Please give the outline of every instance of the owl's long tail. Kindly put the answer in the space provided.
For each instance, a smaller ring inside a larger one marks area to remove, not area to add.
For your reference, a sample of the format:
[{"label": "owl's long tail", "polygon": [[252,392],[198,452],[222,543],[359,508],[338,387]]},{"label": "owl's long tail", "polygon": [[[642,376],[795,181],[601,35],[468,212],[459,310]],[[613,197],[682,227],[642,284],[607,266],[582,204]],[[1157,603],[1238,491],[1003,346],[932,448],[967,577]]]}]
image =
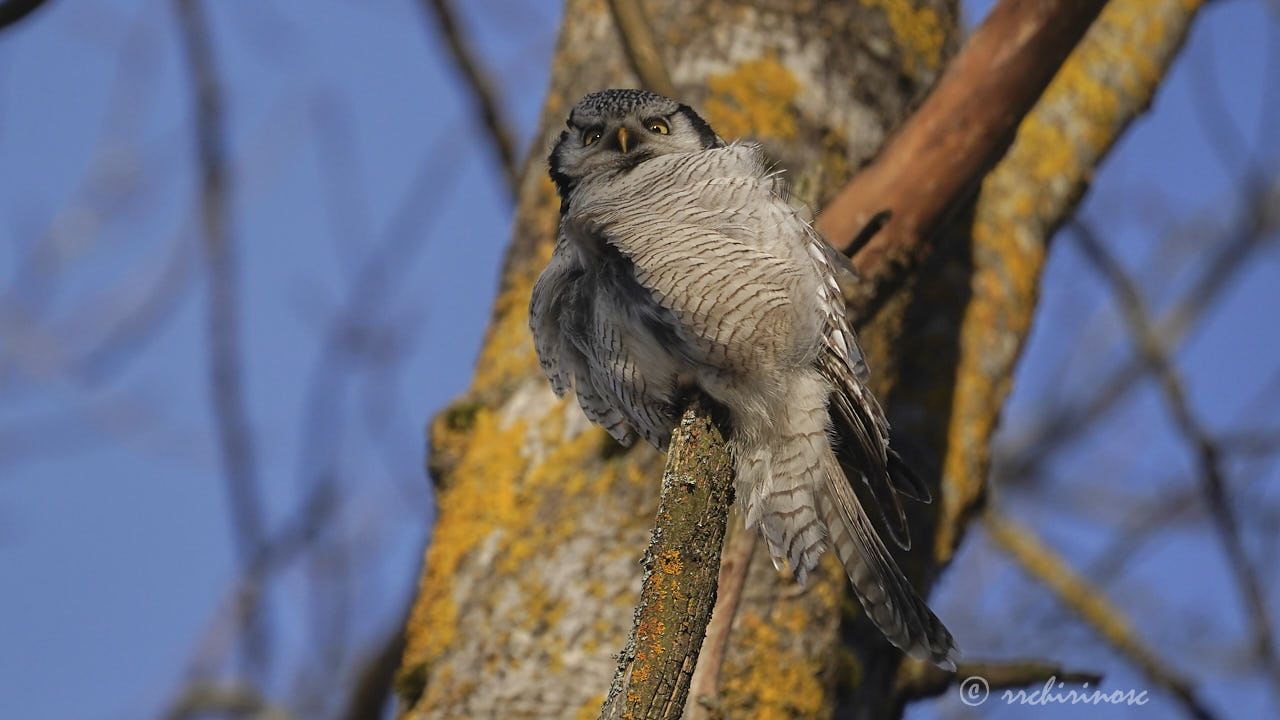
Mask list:
[{"label": "owl's long tail", "polygon": [[752,422],[738,422],[734,433],[738,496],[743,503],[748,527],[758,527],[776,564],[785,557],[798,581],[804,583],[830,542],[848,575],[865,612],[891,643],[910,655],[952,670],[958,652],[950,633],[916,593],[876,533],[835,456],[827,432],[828,419],[824,402],[807,398],[804,386],[798,386],[788,405],[768,418],[768,428],[752,426]]},{"label": "owl's long tail", "polygon": [[953,670],[959,654],[951,634],[921,598],[903,574],[879,537],[835,459],[832,455],[824,486],[816,493],[819,515],[830,530],[830,542],[850,579],[864,611],[890,642],[912,657],[930,661],[944,669]]}]

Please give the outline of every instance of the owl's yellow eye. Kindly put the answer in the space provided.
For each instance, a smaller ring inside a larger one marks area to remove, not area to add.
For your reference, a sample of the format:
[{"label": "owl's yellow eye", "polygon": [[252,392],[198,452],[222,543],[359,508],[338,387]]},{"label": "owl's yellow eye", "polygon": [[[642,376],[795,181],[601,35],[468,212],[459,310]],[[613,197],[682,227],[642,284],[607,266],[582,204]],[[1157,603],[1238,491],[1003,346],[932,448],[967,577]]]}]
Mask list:
[{"label": "owl's yellow eye", "polygon": [[670,131],[668,124],[663,120],[659,118],[655,118],[646,121],[645,126],[649,131],[656,134],[667,135]]},{"label": "owl's yellow eye", "polygon": [[589,146],[593,144],[602,137],[602,131],[597,128],[595,129],[590,129],[584,132],[582,140],[584,146]]}]

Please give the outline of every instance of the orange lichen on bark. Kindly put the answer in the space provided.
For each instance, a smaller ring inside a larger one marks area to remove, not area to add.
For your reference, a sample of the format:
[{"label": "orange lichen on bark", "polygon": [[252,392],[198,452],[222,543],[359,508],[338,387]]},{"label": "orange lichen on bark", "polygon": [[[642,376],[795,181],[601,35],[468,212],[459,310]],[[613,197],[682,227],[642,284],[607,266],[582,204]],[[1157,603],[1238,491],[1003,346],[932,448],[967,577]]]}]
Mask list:
[{"label": "orange lichen on bark", "polygon": [[1108,4],[1019,127],[1014,141],[1001,162],[984,178],[973,225],[973,295],[961,324],[961,351],[950,421],[942,491],[944,517],[935,540],[935,554],[943,562],[950,560],[968,518],[980,501],[989,467],[989,448],[1001,407],[1009,391],[1014,366],[1030,328],[1049,236],[1074,206],[1093,175],[1094,169],[1130,121],[1147,107],[1200,2],[1196,0],[1114,0]]},{"label": "orange lichen on bark", "polygon": [[666,574],[679,574],[683,569],[683,563],[680,558],[680,554],[678,550],[671,549],[665,552],[660,560],[661,571]]}]

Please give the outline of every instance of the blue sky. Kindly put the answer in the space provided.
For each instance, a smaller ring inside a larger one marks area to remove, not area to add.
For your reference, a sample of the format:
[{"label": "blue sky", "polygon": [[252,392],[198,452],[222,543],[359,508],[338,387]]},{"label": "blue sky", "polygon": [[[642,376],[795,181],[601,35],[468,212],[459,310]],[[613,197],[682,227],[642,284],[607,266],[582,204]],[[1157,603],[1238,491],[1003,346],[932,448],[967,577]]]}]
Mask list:
[{"label": "blue sky", "polygon": [[[139,718],[163,708],[237,576],[207,388],[206,293],[198,241],[190,88],[170,2],[159,0],[57,1],[0,37],[0,578],[0,716],[30,718]],[[430,23],[411,0],[311,0],[303,14],[281,2],[209,3],[215,52],[225,88],[233,182],[232,233],[240,253],[245,387],[269,521],[279,528],[328,469],[338,478],[339,501],[327,542],[354,548],[342,573],[316,562],[292,565],[268,594],[280,668],[306,667],[311,623],[336,612],[353,652],[393,623],[415,575],[433,510],[422,468],[422,423],[467,385],[511,225],[509,205],[483,135]],[[1153,264],[1173,229],[1227,223],[1233,210],[1236,163],[1224,171],[1197,110],[1207,77],[1260,162],[1278,166],[1277,133],[1261,126],[1262,89],[1276,80],[1277,13],[1261,0],[1229,0],[1204,11],[1168,83],[1104,166],[1083,208],[1161,309],[1188,286],[1209,249],[1193,234],[1166,268]],[[1280,308],[1280,259],[1273,246],[1257,255],[1177,354],[1196,409],[1214,431],[1280,426],[1271,379],[1280,360],[1280,343],[1266,309]],[[1047,402],[1095,385],[1128,350],[1107,293],[1069,242],[1054,244],[1039,315],[1005,418],[1007,439]],[[1186,631],[1243,634],[1238,603],[1216,545],[1194,527],[1164,537],[1109,589],[1121,603],[1159,596],[1159,612],[1138,615],[1138,627],[1159,647],[1178,648]],[[1108,672],[1108,687],[1142,687],[1144,680],[1075,625],[974,533],[937,595],[942,617],[1022,617],[1050,630],[1024,638],[1021,650]],[[1070,498],[1078,475],[1113,466],[1136,494],[1188,483],[1192,465],[1150,384],[1136,391],[1093,433],[1052,460],[1047,497]],[[465,5],[463,23],[497,82],[512,126],[527,144],[543,96],[559,4],[482,1]],[[1086,563],[1101,546],[1099,527],[1040,495],[1011,491],[1009,506],[1076,562]],[[156,329],[84,371],[85,358],[168,277]],[[1210,675],[1204,683],[1210,702],[1233,717],[1274,717],[1259,684]],[[331,344],[333,318],[355,298],[377,356],[353,366]],[[1274,506],[1276,469],[1271,462],[1233,465],[1250,480],[1245,498]],[[326,682],[314,668],[269,676],[266,688],[279,698]],[[315,577],[345,577],[347,611],[307,599]],[[1013,653],[986,629],[958,627],[958,639],[972,655]],[[911,710],[911,717],[954,716],[963,708],[952,696]],[[1254,558],[1276,558],[1272,544],[1250,540]],[[974,597],[975,577],[988,578],[1000,592]],[[1181,669],[1199,678],[1193,658],[1172,658]],[[1160,696],[1153,717],[1173,711]],[[991,3],[972,2],[974,19]]]}]

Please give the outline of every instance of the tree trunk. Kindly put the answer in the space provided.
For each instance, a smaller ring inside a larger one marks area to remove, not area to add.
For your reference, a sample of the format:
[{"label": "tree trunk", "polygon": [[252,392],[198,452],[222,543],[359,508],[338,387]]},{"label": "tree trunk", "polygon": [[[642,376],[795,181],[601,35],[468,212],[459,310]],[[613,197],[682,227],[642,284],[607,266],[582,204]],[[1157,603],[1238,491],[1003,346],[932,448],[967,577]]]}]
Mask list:
[{"label": "tree trunk", "polygon": [[[623,450],[582,416],[573,399],[556,400],[538,367],[526,324],[531,286],[551,254],[559,206],[542,157],[573,102],[592,89],[637,85],[606,2],[568,0],[539,135],[521,181],[515,230],[491,324],[469,392],[432,422],[430,469],[439,489],[439,518],[425,564],[398,686],[407,718],[511,717],[596,718],[631,627],[664,459],[648,446]],[[915,552],[898,556],[906,573],[924,589],[950,557],[981,498],[989,439],[1031,316],[1046,237],[1076,202],[1092,168],[1130,118],[1146,105],[1196,3],[1113,0],[1089,35],[1093,56],[1072,59],[1023,126],[1009,153],[916,276],[880,307],[860,333],[877,390],[893,423],[895,441],[935,490],[935,504],[911,508]],[[877,149],[923,95],[959,42],[954,0],[832,2],[652,0],[643,4],[676,90],[725,138],[757,137],[789,173],[797,199],[819,209]],[[804,589],[779,574],[758,546],[751,558],[718,676],[716,706],[724,718],[830,717],[837,708],[864,718],[896,713],[892,689],[909,664],[862,618],[831,553]],[[1106,112],[1078,113],[1075,104],[1095,102],[1106,99]],[[729,543],[742,522],[731,516]]]}]

